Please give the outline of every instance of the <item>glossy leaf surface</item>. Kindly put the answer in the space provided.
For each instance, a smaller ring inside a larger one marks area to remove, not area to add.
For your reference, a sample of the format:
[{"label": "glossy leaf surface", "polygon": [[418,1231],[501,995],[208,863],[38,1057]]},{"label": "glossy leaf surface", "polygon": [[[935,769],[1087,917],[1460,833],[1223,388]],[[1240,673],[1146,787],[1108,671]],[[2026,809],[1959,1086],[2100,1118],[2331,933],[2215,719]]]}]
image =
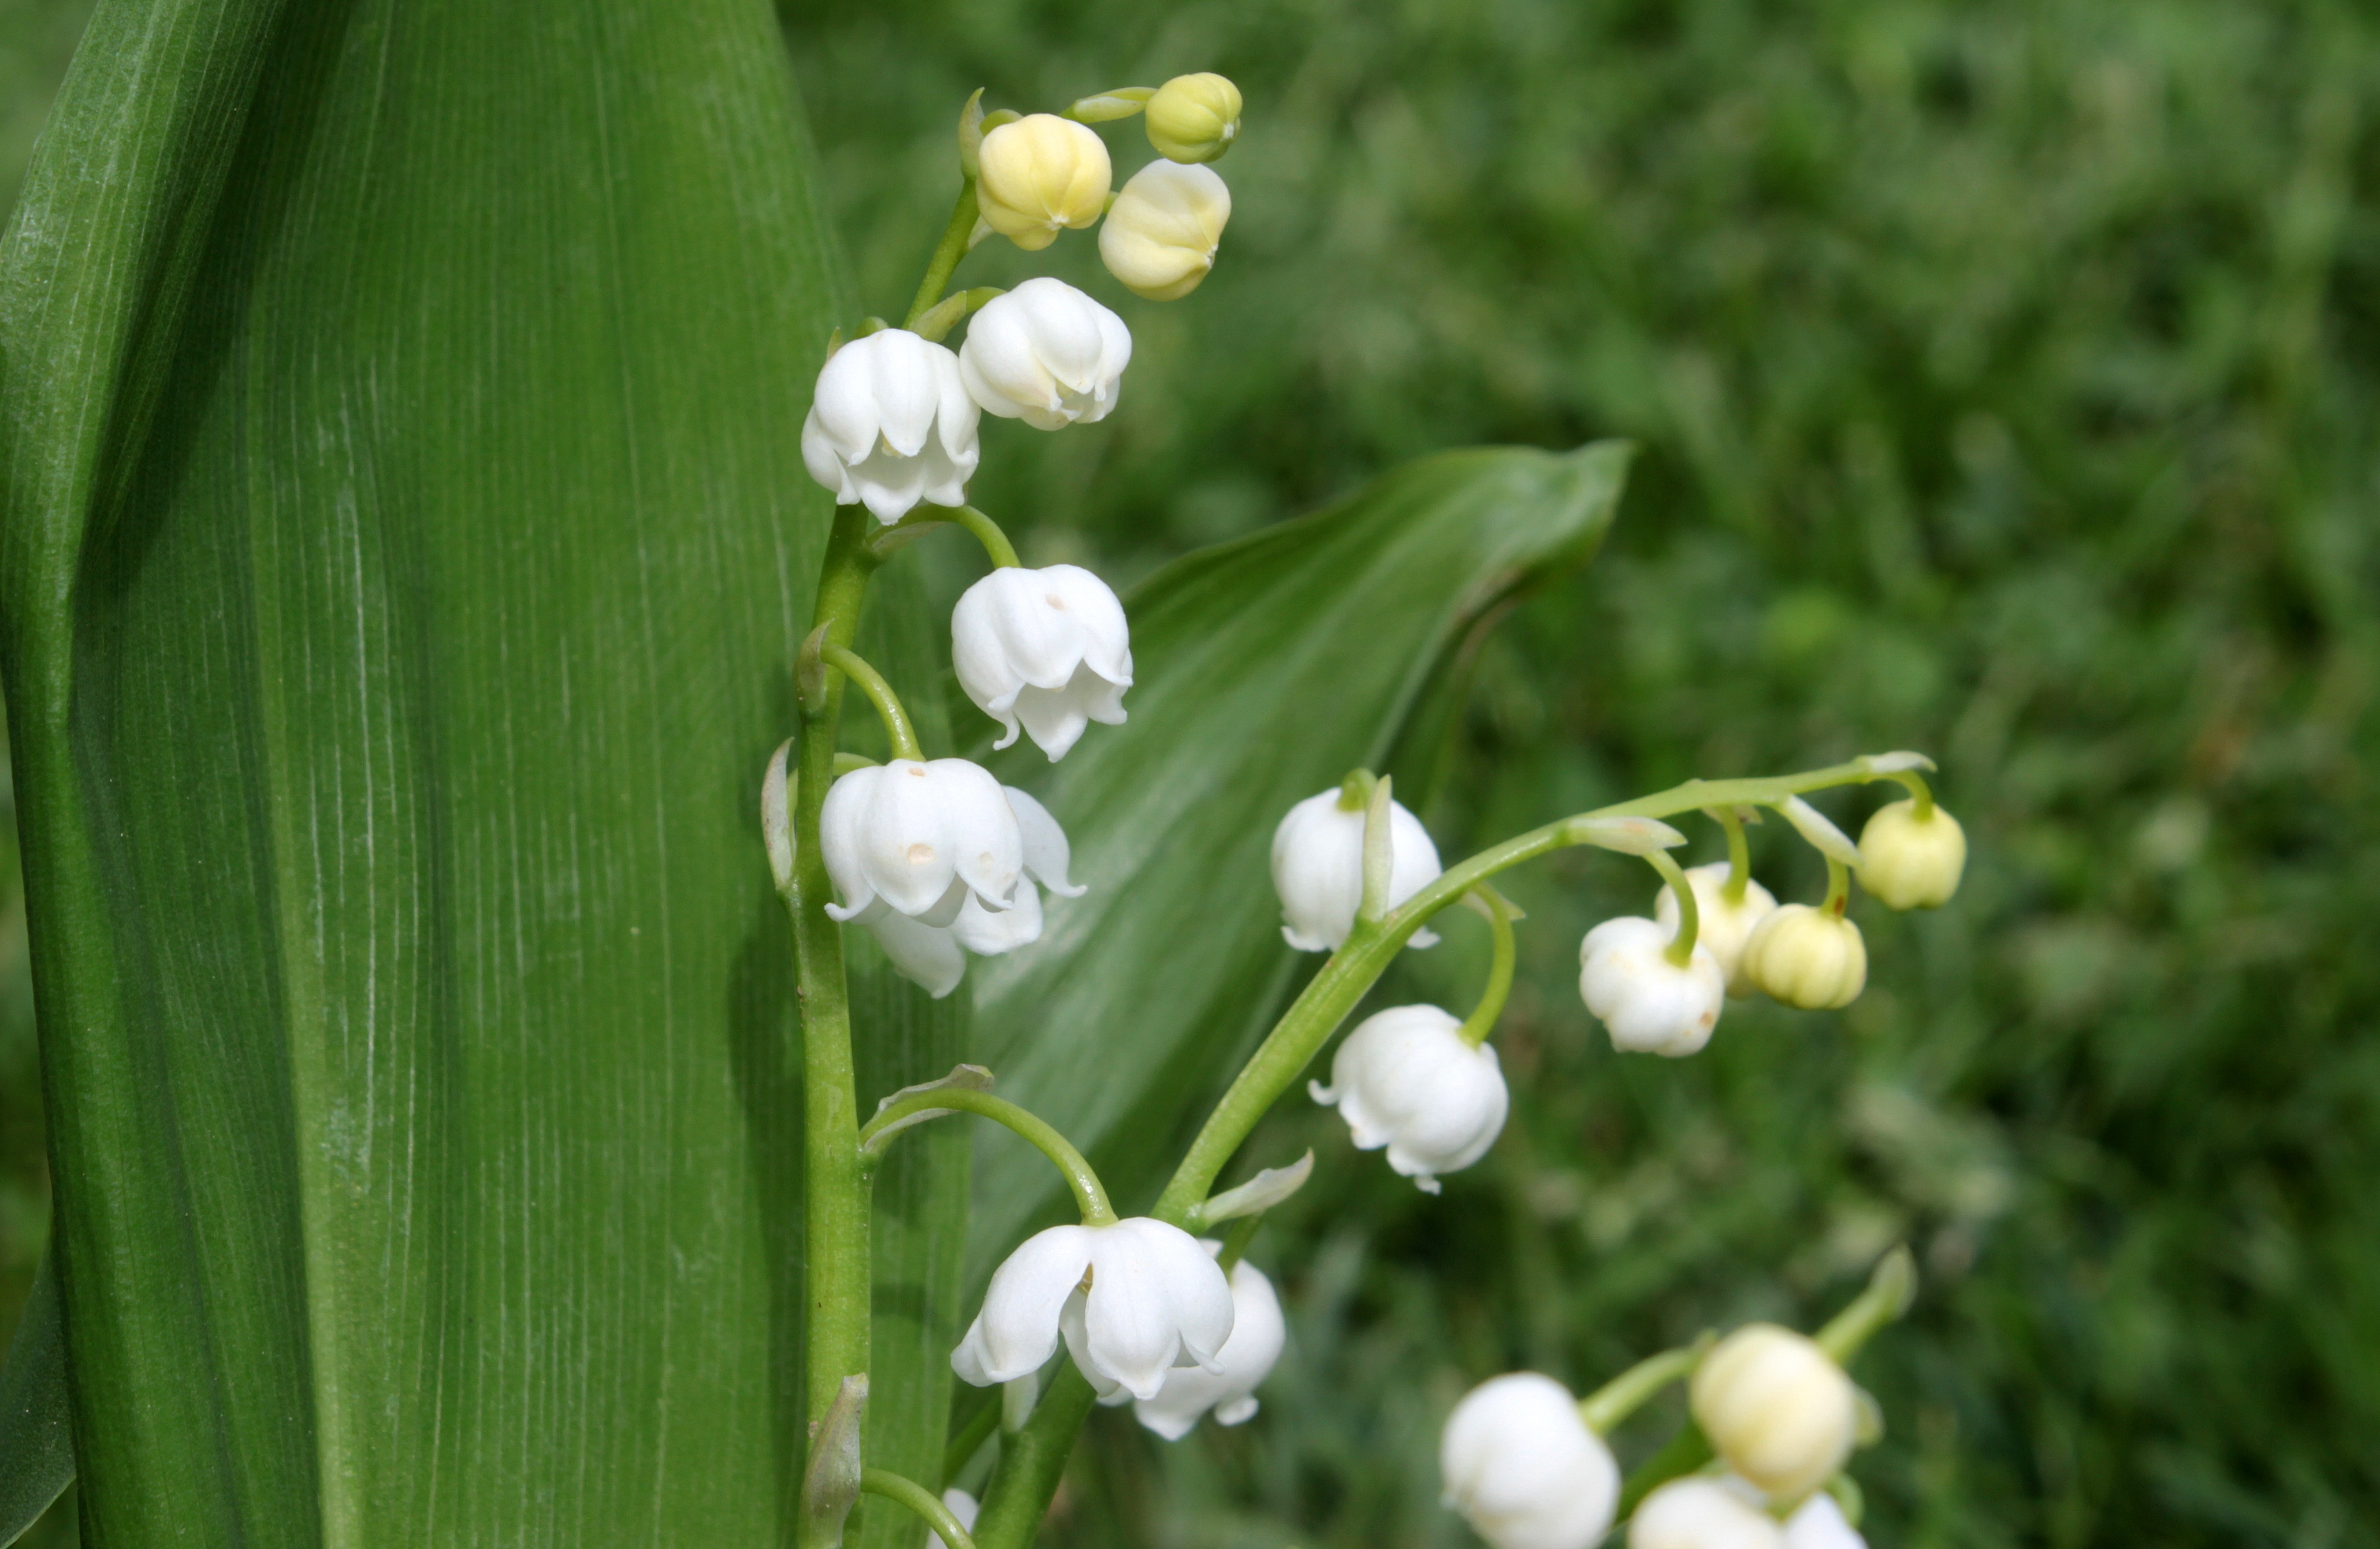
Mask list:
[{"label": "glossy leaf surface", "polygon": [[[0,612],[58,1179],[58,1231],[87,1536],[92,1544],[773,1543],[789,1531],[799,1460],[799,1115],[785,926],[757,839],[758,776],[792,719],[784,671],[803,630],[826,507],[795,447],[808,387],[838,310],[782,43],[765,6],[740,1],[516,5],[110,0],[91,25],[0,263]],[[951,1274],[918,1257],[898,1222],[955,1203],[962,1140],[928,1140],[886,1178],[895,1345],[946,1348]],[[903,1081],[956,1058],[955,1016],[878,985],[870,1073]],[[941,1416],[879,1442],[885,1456],[933,1457]]]}]

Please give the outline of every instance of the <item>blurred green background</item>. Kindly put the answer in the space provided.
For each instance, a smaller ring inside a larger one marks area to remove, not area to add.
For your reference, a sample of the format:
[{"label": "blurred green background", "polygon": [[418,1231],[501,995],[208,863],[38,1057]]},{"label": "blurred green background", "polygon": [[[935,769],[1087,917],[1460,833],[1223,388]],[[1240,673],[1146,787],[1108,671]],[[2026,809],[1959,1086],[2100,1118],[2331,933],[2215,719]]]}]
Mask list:
[{"label": "blurred green background", "polygon": [[[1469,1383],[1524,1365],[1588,1386],[1647,1350],[1750,1316],[1815,1324],[1892,1240],[1911,1240],[1927,1277],[1917,1310],[1861,1362],[1891,1432],[1855,1465],[1884,1545],[2380,1545],[2380,974],[2374,694],[2380,690],[2380,23],[2367,8],[2274,0],[1959,4],[1939,0],[1260,0],[1175,6],[800,0],[783,12],[864,305],[896,311],[948,210],[950,124],[968,90],[1026,110],[1199,67],[1232,74],[1249,100],[1222,264],[1189,301],[1160,307],[1125,296],[1077,236],[1036,260],[988,244],[961,273],[982,284],[1052,268],[1119,308],[1136,337],[1123,405],[1099,430],[1050,437],[988,422],[978,502],[1019,527],[1030,562],[1089,558],[1118,578],[1307,508],[1405,457],[1450,444],[1633,437],[1645,449],[1611,547],[1592,571],[1539,595],[1491,637],[1425,813],[1447,852],[1643,788],[1908,745],[1934,753],[1975,856],[1957,902],[1924,918],[1860,906],[1874,966],[1867,995],[1840,1015],[1733,1005],[1710,1051],[1688,1062],[1614,1057],[1575,997],[1577,937],[1650,896],[1630,866],[1575,857],[1522,876],[1524,978],[1500,1038],[1516,1103],[1504,1141],[1434,1201],[1348,1148],[1337,1119],[1295,1102],[1269,1120],[1265,1154],[1317,1146],[1317,1180],[1257,1241],[1290,1303],[1293,1342],[1254,1424],[1169,1446],[1102,1415],[1049,1534],[1062,1545],[1453,1545],[1472,1541],[1436,1504],[1436,1422]],[[30,1280],[47,1218],[37,1079],[12,849],[0,922],[0,1334]],[[85,7],[75,0],[0,0],[0,199],[8,200]],[[1485,960],[1483,932],[1459,923],[1383,997],[1467,1002]],[[1755,853],[1779,892],[1815,893],[1818,867],[1771,827]],[[946,594],[967,577],[956,545],[919,546]],[[1108,132],[1123,173],[1148,154],[1129,123]],[[1657,1417],[1621,1434],[1624,1458],[1658,1442]],[[1848,828],[1882,796],[1828,798]]]}]

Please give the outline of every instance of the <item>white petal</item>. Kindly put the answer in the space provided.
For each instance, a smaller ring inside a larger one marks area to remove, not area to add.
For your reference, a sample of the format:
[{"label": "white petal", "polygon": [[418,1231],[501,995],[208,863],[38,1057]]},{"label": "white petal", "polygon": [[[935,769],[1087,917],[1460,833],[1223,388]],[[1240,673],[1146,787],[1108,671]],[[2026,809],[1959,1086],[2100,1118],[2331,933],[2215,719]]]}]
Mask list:
[{"label": "white petal", "polygon": [[956,873],[989,908],[1009,907],[1021,881],[1024,865],[1024,845],[1016,817],[998,781],[980,766],[961,758],[934,760],[930,767],[942,805],[948,844],[954,853]]},{"label": "white petal", "polygon": [[932,998],[939,999],[950,994],[963,979],[965,961],[953,929],[938,928],[880,905],[864,922],[899,974],[926,988]]},{"label": "white petal", "polygon": [[847,351],[870,348],[871,382],[877,399],[881,440],[904,458],[914,458],[923,450],[941,407],[941,384],[935,353],[944,348],[905,330],[885,330],[845,347]]},{"label": "white petal", "polygon": [[1042,585],[1060,598],[1082,634],[1081,660],[1111,683],[1128,688],[1133,680],[1128,622],[1123,609],[1114,591],[1094,573],[1073,564],[1057,564],[1037,572]]},{"label": "white petal", "polygon": [[1014,1252],[993,1275],[981,1311],[953,1359],[954,1372],[976,1386],[1005,1382],[1038,1370],[1057,1349],[1062,1306],[1091,1264],[1094,1240],[1105,1229],[1060,1225],[1036,1234]]},{"label": "white petal", "polygon": [[857,503],[859,497],[849,477],[844,461],[820,420],[817,409],[814,405],[807,414],[801,437],[801,450],[806,467],[816,481],[835,493],[839,504]]},{"label": "white petal", "polygon": [[1787,1519],[1784,1528],[1784,1549],[1868,1549],[1864,1538],[1850,1525],[1836,1500],[1822,1491],[1812,1496]]},{"label": "white petal", "polygon": [[841,908],[831,902],[825,908],[832,918],[847,921],[866,912],[877,901],[860,855],[859,832],[880,767],[851,770],[833,782],[821,806],[820,842],[822,855],[830,878],[845,902]]},{"label": "white petal", "polygon": [[1491,1379],[1464,1397],[1449,1418],[1440,1440],[1440,1465],[1447,1498],[1496,1549],[1591,1549],[1610,1527],[1621,1483],[1609,1449],[1584,1424],[1572,1394],[1550,1378],[1522,1372]]},{"label": "white petal", "polygon": [[1062,829],[1044,805],[1027,793],[1014,787],[1002,787],[1020,830],[1024,867],[1032,877],[1062,897],[1081,897],[1087,888],[1071,883],[1068,874],[1070,866],[1070,847]]},{"label": "white petal", "polygon": [[865,460],[878,442],[880,419],[874,386],[873,351],[865,338],[847,345],[825,363],[817,381],[810,413],[832,445],[846,464]]},{"label": "white petal", "polygon": [[949,783],[940,779],[932,764],[911,759],[895,759],[870,772],[876,776],[867,790],[867,805],[854,828],[856,856],[870,886],[899,912],[914,916],[925,915],[945,903],[959,859],[950,841]]},{"label": "white petal", "polygon": [[1142,1398],[1152,1398],[1161,1388],[1166,1372],[1180,1360],[1213,1368],[1214,1355],[1230,1337],[1234,1313],[1229,1285],[1210,1256],[1185,1231],[1148,1218],[1131,1218],[1099,1230],[1093,1246],[1095,1271],[1085,1313],[1087,1372],[1101,1374]]},{"label": "white petal", "polygon": [[951,933],[965,950],[985,956],[1002,955],[1037,941],[1043,928],[1043,915],[1038,890],[1028,881],[1017,886],[1014,906],[1002,911],[988,911],[969,890],[951,926]]}]

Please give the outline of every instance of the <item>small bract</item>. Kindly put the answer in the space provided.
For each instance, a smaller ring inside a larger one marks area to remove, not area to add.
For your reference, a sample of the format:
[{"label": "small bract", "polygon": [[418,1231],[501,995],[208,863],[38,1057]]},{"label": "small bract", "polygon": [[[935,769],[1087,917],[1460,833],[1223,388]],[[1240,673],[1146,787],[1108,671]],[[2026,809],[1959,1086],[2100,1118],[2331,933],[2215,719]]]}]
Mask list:
[{"label": "small bract", "polygon": [[1741,967],[1749,983],[1779,1001],[1804,1010],[1836,1009],[1851,1003],[1864,989],[1866,965],[1864,939],[1857,925],[1828,909],[1795,903],[1781,906],[1762,920],[1747,941]]},{"label": "small bract", "polygon": [[1611,1526],[1620,1489],[1619,1470],[1608,1446],[1584,1422],[1573,1396],[1552,1377],[1521,1372],[1493,1378],[1468,1393],[1451,1414],[1442,1434],[1439,1455],[1445,1498],[1494,1549],[1592,1549]]},{"label": "small bract", "polygon": [[[1134,1400],[1135,1416],[1143,1426],[1169,1441],[1182,1439],[1210,1411],[1219,1426],[1235,1426],[1254,1417],[1260,1407],[1253,1392],[1271,1372],[1285,1345],[1285,1325],[1277,1296],[1268,1277],[1245,1260],[1233,1265],[1229,1277],[1234,1313],[1231,1335],[1217,1354],[1220,1373],[1201,1367],[1176,1367],[1166,1374],[1161,1390],[1154,1398]],[[1207,1239],[1200,1243],[1211,1254],[1220,1252],[1220,1241]],[[1123,1403],[1127,1396],[1120,1391],[1101,1402]]]},{"label": "small bract", "polygon": [[1471,1047],[1460,1036],[1460,1021],[1436,1006],[1415,1005],[1385,1010],[1365,1020],[1343,1041],[1333,1058],[1330,1086],[1309,1082],[1309,1093],[1318,1103],[1337,1107],[1358,1149],[1386,1148],[1390,1166],[1428,1193],[1440,1192],[1438,1175],[1465,1168],[1486,1154],[1498,1137],[1508,1115],[1509,1095],[1493,1047]]},{"label": "small bract", "polygon": [[1131,357],[1132,340],[1124,322],[1114,312],[1064,281],[1044,276],[1029,279],[991,300],[972,320],[959,355],[961,376],[969,395],[985,412],[1049,430],[1103,418],[1117,403],[1121,377]]},{"label": "small bract", "polygon": [[[1272,877],[1283,909],[1285,939],[1299,950],[1331,951],[1345,942],[1362,902],[1365,812],[1342,806],[1341,788],[1335,787],[1295,804],[1277,826],[1271,851]],[[1387,901],[1392,908],[1434,881],[1442,871],[1433,841],[1417,818],[1401,804],[1390,801],[1389,839],[1392,861]],[[1425,930],[1414,935],[1411,946],[1433,946],[1439,938]]]},{"label": "small bract", "polygon": [[948,507],[965,504],[965,484],[978,466],[979,410],[961,381],[957,357],[947,348],[905,330],[885,329],[842,345],[820,370],[800,441],[806,467],[817,481],[834,492],[839,504],[863,503],[883,525],[896,522],[921,501]]},{"label": "small bract", "polygon": [[1857,1433],[1858,1405],[1854,1386],[1835,1361],[1811,1338],[1778,1325],[1754,1323],[1733,1332],[1713,1348],[1692,1376],[1689,1393],[1692,1413],[1714,1448],[1735,1473],[1772,1497],[1791,1501],[1817,1488],[1839,1470],[1852,1449]]},{"label": "small bract", "polygon": [[1035,114],[997,127],[983,136],[978,151],[978,200],[981,217],[988,225],[1028,251],[1048,248],[1062,229],[1085,229],[1097,222],[1105,207],[1113,175],[1109,154],[1099,136],[1087,126],[1048,114]]},{"label": "small bract", "polygon": [[1011,746],[1022,728],[1053,762],[1069,753],[1092,720],[1113,726],[1127,720],[1120,700],[1134,680],[1127,621],[1116,596],[1098,576],[1080,567],[1062,564],[1035,570],[1011,566],[995,569],[969,587],[953,610],[952,627],[953,663],[961,685],[974,703],[1003,726],[995,748]]},{"label": "small bract", "polygon": [[1232,209],[1230,192],[1222,179],[1209,168],[1159,160],[1134,175],[1120,193],[1099,234],[1100,259],[1117,280],[1147,300],[1176,300],[1196,289],[1211,269]]},{"label": "small bract", "polygon": [[1157,1398],[1171,1368],[1194,1365],[1220,1376],[1220,1352],[1233,1330],[1234,1308],[1231,1288],[1211,1255],[1184,1231],[1149,1217],[1135,1217],[1099,1226],[1059,1226],[1030,1237],[994,1272],[980,1312],[951,1358],[954,1374],[972,1386],[988,1386],[1035,1373],[1053,1354],[1062,1337],[1077,1366],[1102,1397],[1122,1391],[1139,1400]]},{"label": "small bract", "polygon": [[[1730,901],[1725,889],[1732,871],[1729,863],[1721,862],[1686,869],[1684,874],[1695,897],[1699,914],[1698,944],[1709,948],[1726,974],[1727,992],[1733,997],[1750,996],[1755,988],[1742,968],[1743,950],[1754,928],[1779,906],[1773,896],[1759,883],[1747,877],[1742,901]],[[1672,889],[1665,885],[1657,897],[1655,920],[1673,934],[1679,924],[1678,903]]]},{"label": "small bract", "polygon": [[1588,1010],[1605,1022],[1615,1048],[1679,1058],[1699,1051],[1709,1040],[1725,1000],[1726,974],[1717,956],[1698,940],[1686,964],[1673,963],[1667,955],[1676,930],[1640,916],[1624,916],[1598,924],[1582,940],[1580,989]]}]

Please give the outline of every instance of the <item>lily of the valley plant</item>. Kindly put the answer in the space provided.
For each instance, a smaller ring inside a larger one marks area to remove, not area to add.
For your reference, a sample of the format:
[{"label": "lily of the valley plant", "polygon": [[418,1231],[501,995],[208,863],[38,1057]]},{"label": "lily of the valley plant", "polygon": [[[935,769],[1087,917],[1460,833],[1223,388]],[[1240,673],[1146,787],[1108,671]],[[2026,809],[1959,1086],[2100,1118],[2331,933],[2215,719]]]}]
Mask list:
[{"label": "lily of the valley plant", "polygon": [[[766,775],[763,824],[798,956],[807,1116],[807,1402],[814,1441],[805,1479],[804,1544],[833,1545],[862,1491],[905,1505],[951,1549],[1020,1549],[1033,1537],[1089,1409],[1124,1403],[1160,1437],[1252,1421],[1285,1333],[1273,1285],[1244,1254],[1260,1215],[1305,1181],[1311,1156],[1214,1192],[1259,1118],[1311,1071],[1310,1095],[1345,1119],[1352,1141],[1427,1192],[1495,1145],[1510,1104],[1492,1039],[1513,975],[1515,911],[1493,886],[1500,872],[1564,847],[1593,846],[1647,863],[1661,884],[1648,914],[1605,921],[1581,943],[1581,997],[1620,1049],[1685,1058],[1709,1044],[1730,996],[1765,995],[1803,1009],[1844,1006],[1864,986],[1866,950],[1848,910],[1853,876],[1890,908],[1938,906],[1957,889],[1965,841],[1907,752],[1769,778],[1702,781],[1548,823],[1446,866],[1422,822],[1365,769],[1289,808],[1273,837],[1272,871],[1289,948],[1330,955],[1214,1107],[1160,1198],[1125,1216],[1080,1152],[1046,1121],[990,1092],[990,1074],[970,1066],[885,1097],[867,1119],[854,1083],[844,929],[869,930],[902,973],[942,997],[961,984],[967,957],[1030,949],[1050,910],[1099,907],[1072,879],[1063,817],[965,758],[929,756],[892,684],[851,648],[868,577],[926,526],[953,523],[978,539],[993,567],[958,600],[951,627],[956,680],[1010,745],[1023,735],[1052,761],[1125,718],[1134,669],[1125,610],[1099,577],[1073,564],[1026,569],[994,519],[966,503],[985,415],[1049,433],[1086,434],[1118,404],[1134,343],[1116,311],[1055,277],[953,292],[953,271],[975,244],[996,236],[1031,252],[1091,226],[1111,274],[1140,297],[1171,302],[1194,291],[1214,263],[1232,206],[1213,163],[1238,136],[1242,99],[1231,81],[1208,73],[1086,97],[1059,115],[965,110],[959,128],[960,197],[902,325],[869,319],[821,369],[802,439],[807,466],[840,503],[818,586],[815,623],[795,665],[801,725]],[[1447,1418],[1441,1457],[1445,1502],[1497,1549],[1588,1549],[1622,1520],[1636,1549],[1855,1545],[1860,1496],[1842,1469],[1876,1423],[1845,1363],[1912,1293],[1908,1255],[1896,1250],[1862,1296],[1815,1337],[1760,1324],[1653,1355],[1582,1399],[1552,1374],[1508,1374],[1483,1382]],[[869,1176],[913,1124],[960,1112],[1008,1125],[1061,1169],[1081,1217],[1029,1237],[999,1267],[951,1362],[966,1384],[1005,1386],[996,1419],[952,1449],[954,1470],[998,1448],[980,1502],[945,1479],[905,1479],[870,1466],[859,1448],[869,1348]],[[1337,1029],[1401,950],[1432,944],[1431,921],[1457,903],[1484,914],[1495,938],[1489,981],[1468,1014],[1425,1004],[1382,1010],[1348,1033],[1322,1077],[1316,1065]],[[1825,856],[1829,883],[1819,902],[1780,903],[1751,878],[1744,825],[1773,810]],[[1687,1383],[1693,1423],[1627,1481],[1604,1437],[1667,1384]],[[1909,788],[1852,842],[1803,796],[1879,779]],[[1120,188],[1099,124],[1138,115],[1157,153]],[[891,745],[880,765],[838,745],[848,687],[869,700]],[[1702,812],[1720,828],[1728,858],[1685,870],[1670,855],[1686,838],[1663,819]]]}]

